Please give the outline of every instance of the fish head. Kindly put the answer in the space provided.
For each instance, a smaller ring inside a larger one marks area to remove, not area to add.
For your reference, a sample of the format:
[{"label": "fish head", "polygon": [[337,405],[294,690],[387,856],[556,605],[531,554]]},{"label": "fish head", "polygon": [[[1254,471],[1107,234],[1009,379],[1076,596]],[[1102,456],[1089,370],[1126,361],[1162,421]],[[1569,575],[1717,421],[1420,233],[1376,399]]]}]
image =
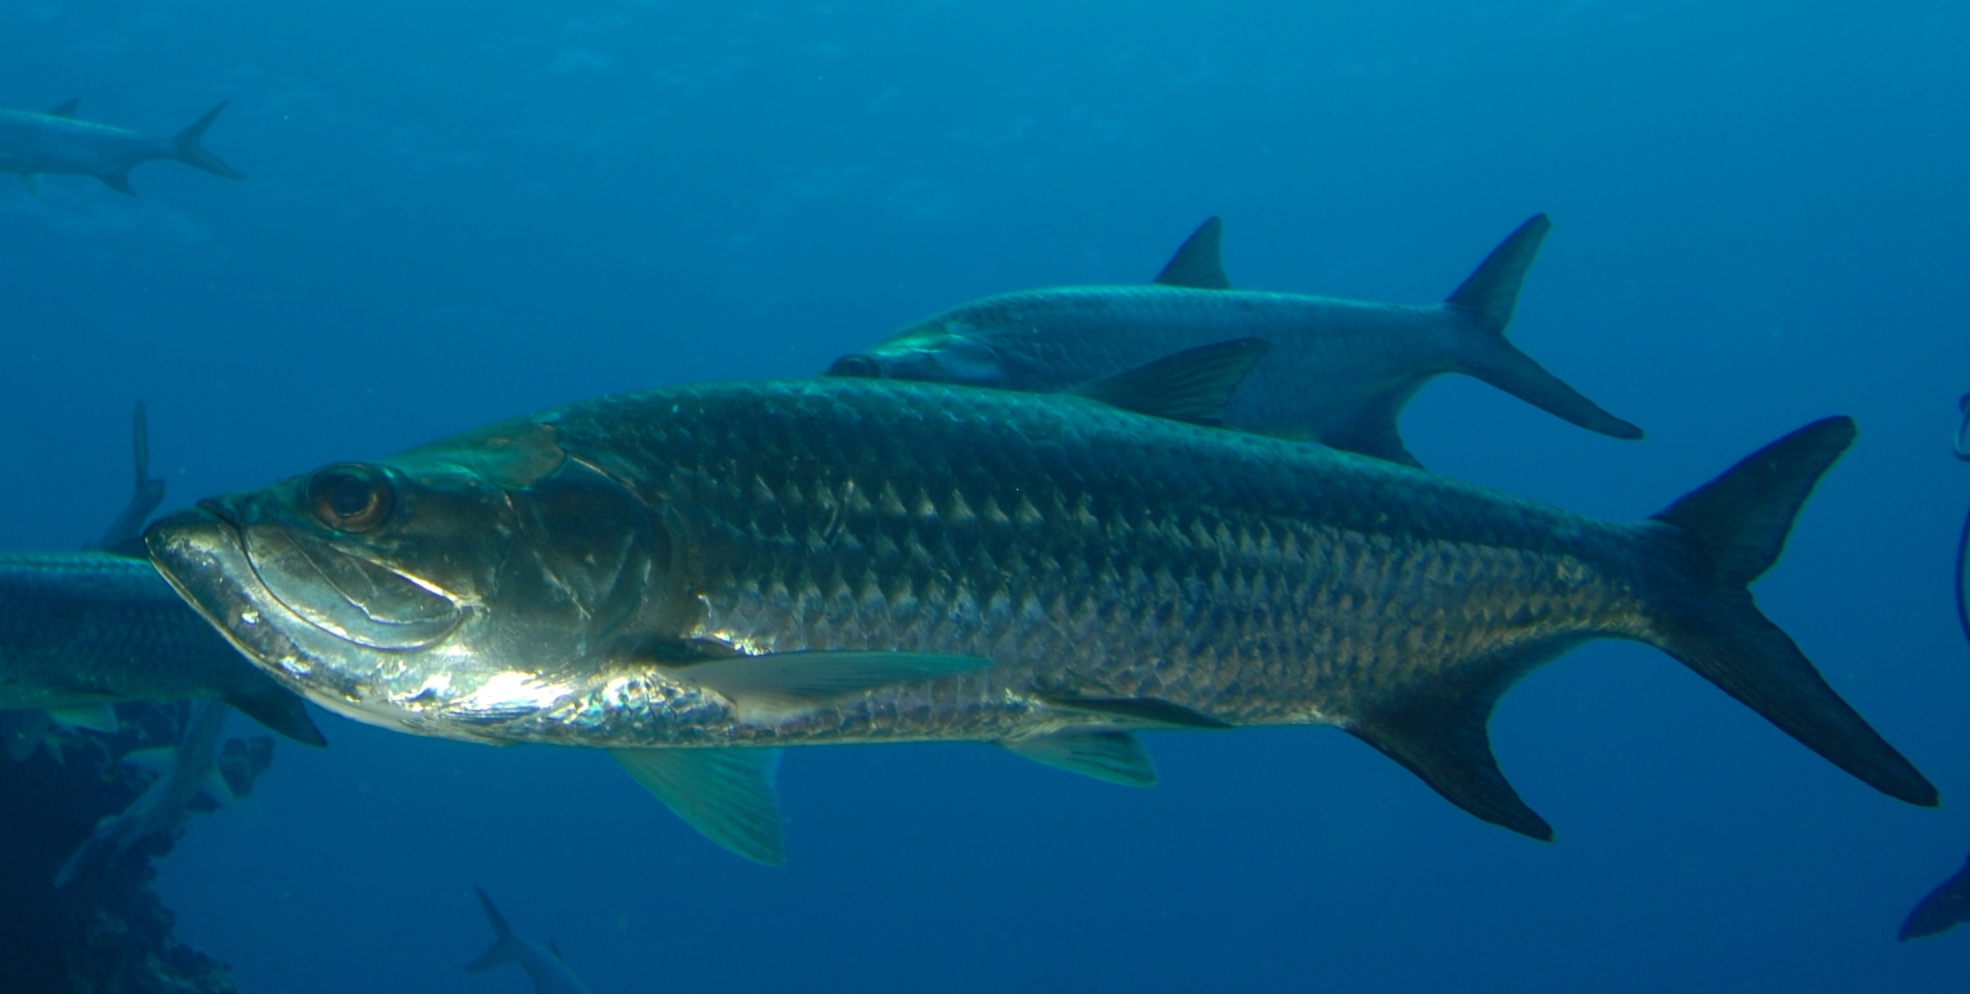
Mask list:
[{"label": "fish head", "polygon": [[978,328],[964,321],[929,322],[903,331],[867,351],[839,358],[827,372],[832,376],[906,380],[989,387],[1004,387],[1008,378],[1005,364],[997,349]]},{"label": "fish head", "polygon": [[385,727],[464,738],[492,738],[487,727],[534,713],[566,698],[634,618],[663,570],[667,547],[661,528],[627,486],[558,447],[551,424],[506,422],[370,463],[339,463],[253,491],[215,498],[151,525],[145,539],[153,561],[173,586],[250,658],[286,685],[336,712]]}]

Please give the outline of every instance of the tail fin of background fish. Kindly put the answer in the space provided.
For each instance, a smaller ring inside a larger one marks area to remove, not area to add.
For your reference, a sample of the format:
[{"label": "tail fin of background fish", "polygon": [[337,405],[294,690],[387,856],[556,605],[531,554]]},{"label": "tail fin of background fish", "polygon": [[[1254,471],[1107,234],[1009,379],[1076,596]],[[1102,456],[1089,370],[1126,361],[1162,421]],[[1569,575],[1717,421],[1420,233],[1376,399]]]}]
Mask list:
[{"label": "tail fin of background fish", "polygon": [[169,147],[173,158],[185,164],[228,179],[245,180],[245,176],[224,163],[201,146],[200,140],[213,121],[228,104],[223,100],[199,119],[169,139]]},{"label": "tail fin of background fish", "polygon": [[475,892],[496,934],[494,943],[488,950],[465,968],[469,972],[481,972],[517,960],[520,951],[518,938],[487,894],[481,889],[475,887]]},{"label": "tail fin of background fish", "polygon": [[134,488],[130,500],[104,533],[84,548],[115,552],[141,558],[147,555],[140,540],[145,522],[164,497],[166,486],[165,481],[148,477],[149,455],[146,410],[140,400],[135,406],[133,419]]},{"label": "tail fin of background fish", "polygon": [[[1824,757],[1885,794],[1929,807],[1939,802],[1936,789],[1838,696],[1785,633],[1758,610],[1747,586],[1775,563],[1800,508],[1822,475],[1852,442],[1856,427],[1843,416],[1813,423],[1763,448],[1637,528],[1655,533],[1658,561],[1650,574],[1664,578],[1658,589],[1647,590],[1653,643]],[[1514,682],[1571,646],[1542,644],[1470,672],[1460,685],[1442,687],[1419,699],[1395,701],[1358,717],[1347,729],[1412,770],[1447,799],[1480,818],[1544,841],[1553,831],[1518,795],[1496,765],[1486,728],[1493,705]]]},{"label": "tail fin of background fish", "polygon": [[1958,924],[1970,921],[1970,859],[1956,874],[1925,896],[1909,914],[1898,931],[1898,940],[1903,941],[1939,934]]},{"label": "tail fin of background fish", "polygon": [[1445,310],[1465,315],[1474,326],[1461,351],[1459,370],[1578,426],[1615,438],[1638,439],[1644,434],[1640,428],[1609,413],[1546,370],[1506,339],[1504,333],[1511,319],[1523,280],[1552,224],[1545,214],[1535,215],[1499,244],[1443,304]]}]

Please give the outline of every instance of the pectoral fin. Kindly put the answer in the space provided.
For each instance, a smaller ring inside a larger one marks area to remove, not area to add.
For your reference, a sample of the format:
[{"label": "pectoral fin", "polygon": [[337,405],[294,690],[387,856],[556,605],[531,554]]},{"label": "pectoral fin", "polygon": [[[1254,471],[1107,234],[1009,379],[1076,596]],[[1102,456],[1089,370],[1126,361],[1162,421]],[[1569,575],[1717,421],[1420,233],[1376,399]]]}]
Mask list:
[{"label": "pectoral fin", "polygon": [[38,197],[39,175],[32,173],[22,173],[21,178],[27,194],[31,197]]},{"label": "pectoral fin", "polygon": [[609,749],[611,756],[640,784],[664,802],[674,813],[714,842],[743,857],[767,865],[785,863],[785,847],[775,781],[782,750],[774,748]]},{"label": "pectoral fin", "polygon": [[55,709],[49,711],[50,716],[57,725],[70,728],[81,728],[108,734],[115,734],[121,728],[112,705],[101,705]]},{"label": "pectoral fin", "polygon": [[715,659],[669,670],[670,676],[711,689],[735,703],[743,721],[769,719],[777,714],[804,709],[827,700],[855,694],[890,684],[927,680],[989,667],[993,661],[983,657],[939,654],[873,651],[796,651]]},{"label": "pectoral fin", "polygon": [[1071,392],[1136,413],[1211,426],[1221,426],[1226,408],[1241,382],[1270,347],[1264,339],[1244,338],[1195,347],[1075,388]]},{"label": "pectoral fin", "polygon": [[1005,740],[1000,743],[1004,748],[1028,759],[1067,771],[1126,786],[1145,787],[1156,784],[1157,774],[1152,760],[1138,739],[1132,733],[1110,729],[1068,728],[1052,732]]}]

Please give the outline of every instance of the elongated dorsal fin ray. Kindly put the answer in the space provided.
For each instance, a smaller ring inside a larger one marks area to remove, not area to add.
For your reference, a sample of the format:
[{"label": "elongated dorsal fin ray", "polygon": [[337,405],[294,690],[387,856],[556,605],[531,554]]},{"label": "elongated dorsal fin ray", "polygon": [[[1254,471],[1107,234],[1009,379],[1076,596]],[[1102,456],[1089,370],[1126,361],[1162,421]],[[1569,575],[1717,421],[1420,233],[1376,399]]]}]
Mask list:
[{"label": "elongated dorsal fin ray", "polygon": [[1132,412],[1215,427],[1222,425],[1226,408],[1238,387],[1270,346],[1261,338],[1242,338],[1192,348],[1074,388],[1071,392]]},{"label": "elongated dorsal fin ray", "polygon": [[1005,740],[1000,743],[1003,747],[1027,759],[1070,772],[1125,786],[1144,787],[1155,785],[1157,778],[1155,767],[1147,751],[1133,734],[1121,730],[1092,728],[1067,728],[1060,730]]},{"label": "elongated dorsal fin ray", "polygon": [[701,748],[611,749],[610,754],[636,781],[666,804],[673,812],[712,841],[751,861],[779,866],[786,860],[783,828],[775,784],[781,752],[778,748]]},{"label": "elongated dorsal fin ray", "polygon": [[76,115],[80,97],[67,100],[48,109],[44,113],[49,116],[65,118],[72,118]]},{"label": "elongated dorsal fin ray", "polygon": [[149,451],[146,410],[141,400],[135,404],[132,422],[132,439],[134,478],[132,496],[107,529],[86,548],[141,556],[141,535],[145,522],[165,496],[166,481],[148,477]]},{"label": "elongated dorsal fin ray", "polygon": [[1207,219],[1187,238],[1153,282],[1161,285],[1202,289],[1229,290],[1231,285],[1223,269],[1221,256],[1222,223],[1220,218],[1214,216]]}]

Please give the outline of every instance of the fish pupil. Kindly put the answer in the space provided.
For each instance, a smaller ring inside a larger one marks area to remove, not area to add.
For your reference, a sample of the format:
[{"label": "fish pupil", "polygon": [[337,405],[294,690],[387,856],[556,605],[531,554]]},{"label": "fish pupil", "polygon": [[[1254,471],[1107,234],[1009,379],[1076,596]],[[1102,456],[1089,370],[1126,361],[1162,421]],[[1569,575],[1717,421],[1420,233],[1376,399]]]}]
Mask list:
[{"label": "fish pupil", "polygon": [[336,514],[343,517],[354,517],[370,507],[375,498],[372,482],[347,474],[332,482],[329,503]]}]

